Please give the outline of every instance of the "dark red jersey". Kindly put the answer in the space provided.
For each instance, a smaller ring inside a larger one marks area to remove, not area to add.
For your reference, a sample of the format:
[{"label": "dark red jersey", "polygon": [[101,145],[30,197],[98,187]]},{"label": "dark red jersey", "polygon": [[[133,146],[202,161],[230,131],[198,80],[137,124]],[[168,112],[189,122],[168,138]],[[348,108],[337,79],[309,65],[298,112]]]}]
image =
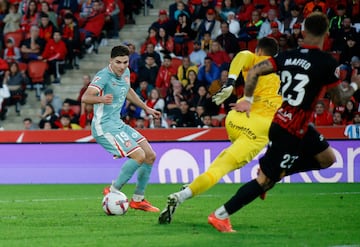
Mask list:
[{"label": "dark red jersey", "polygon": [[301,137],[307,130],[308,123],[317,101],[324,93],[327,88],[337,86],[340,82],[335,72],[338,65],[336,60],[328,53],[322,51],[315,47],[306,46],[300,48],[283,52],[270,59],[278,73],[281,81],[280,92],[283,98],[283,102],[274,117],[273,122],[278,124],[292,134]]}]

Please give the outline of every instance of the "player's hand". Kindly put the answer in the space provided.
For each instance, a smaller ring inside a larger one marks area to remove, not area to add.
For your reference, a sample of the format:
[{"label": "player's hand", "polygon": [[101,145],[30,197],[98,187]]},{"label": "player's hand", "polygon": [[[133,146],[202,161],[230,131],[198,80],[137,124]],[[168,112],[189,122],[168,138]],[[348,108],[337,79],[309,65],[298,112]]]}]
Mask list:
[{"label": "player's hand", "polygon": [[212,101],[217,105],[221,105],[232,93],[234,88],[233,85],[224,85],[216,94],[212,96]]},{"label": "player's hand", "polygon": [[111,94],[107,94],[103,96],[102,97],[102,103],[107,104],[111,104],[113,100],[113,95]]},{"label": "player's hand", "polygon": [[147,110],[146,108],[146,113],[151,115],[155,118],[161,118],[161,114],[162,116],[161,112],[158,111],[154,109],[150,108],[148,108]]},{"label": "player's hand", "polygon": [[242,100],[236,103],[230,103],[229,105],[233,111],[234,110],[240,112],[246,112],[247,117],[250,117],[251,103],[249,101],[245,100]]}]

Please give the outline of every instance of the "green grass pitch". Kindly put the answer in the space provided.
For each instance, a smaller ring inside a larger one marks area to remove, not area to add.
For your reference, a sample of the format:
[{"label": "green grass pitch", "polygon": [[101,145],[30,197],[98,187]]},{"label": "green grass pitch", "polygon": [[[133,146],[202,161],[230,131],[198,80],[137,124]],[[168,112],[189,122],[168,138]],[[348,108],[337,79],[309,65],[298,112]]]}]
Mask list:
[{"label": "green grass pitch", "polygon": [[[201,196],[187,201],[178,208],[171,224],[158,225],[158,213],[149,213],[130,209],[125,216],[106,216],[101,208],[102,190],[105,185],[100,184],[84,185],[0,185],[0,246],[27,246],[57,246],[75,247],[80,246],[132,246],[136,247],[211,246],[227,247],[232,246],[312,246],[316,247],[345,246],[360,246],[360,184],[278,184],[268,195],[265,201],[258,199],[230,217],[236,233],[220,233],[207,224],[207,216],[215,209],[226,201],[238,188],[240,184],[219,184]],[[165,205],[167,194],[180,190],[181,184],[149,184],[146,195],[147,199],[162,210]],[[130,198],[134,189],[134,184],[125,185],[123,192]]]}]

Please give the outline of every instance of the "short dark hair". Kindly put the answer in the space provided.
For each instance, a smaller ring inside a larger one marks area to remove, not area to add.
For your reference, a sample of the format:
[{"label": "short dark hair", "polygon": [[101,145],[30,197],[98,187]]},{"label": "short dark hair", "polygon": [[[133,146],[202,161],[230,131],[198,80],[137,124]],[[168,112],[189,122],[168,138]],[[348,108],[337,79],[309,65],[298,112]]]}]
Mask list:
[{"label": "short dark hair", "polygon": [[277,41],[273,38],[269,37],[263,37],[258,41],[257,48],[263,49],[264,55],[270,56],[274,56],[278,53],[278,49],[279,50]]},{"label": "short dark hair", "polygon": [[305,27],[305,31],[309,33],[314,36],[319,37],[325,35],[325,34],[328,30],[329,25],[329,21],[326,15],[320,12],[313,12],[315,13],[311,13],[305,20],[305,24],[304,25]]},{"label": "short dark hair", "polygon": [[113,47],[111,51],[111,58],[114,58],[118,56],[129,56],[129,48],[127,46],[123,45],[120,45]]}]

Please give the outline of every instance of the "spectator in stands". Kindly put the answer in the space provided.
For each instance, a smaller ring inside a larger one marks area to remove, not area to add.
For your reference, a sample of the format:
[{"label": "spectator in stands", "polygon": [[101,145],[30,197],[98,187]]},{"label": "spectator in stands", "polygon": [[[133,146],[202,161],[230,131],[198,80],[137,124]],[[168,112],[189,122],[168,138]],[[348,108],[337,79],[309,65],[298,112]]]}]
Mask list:
[{"label": "spectator in stands", "polygon": [[39,127],[40,129],[44,129],[45,122],[50,122],[51,128],[52,129],[57,129],[58,127],[58,122],[57,124],[58,116],[55,111],[54,108],[51,103],[47,103],[44,108],[44,110],[40,117]]},{"label": "spectator in stands", "polygon": [[179,119],[180,111],[180,100],[185,99],[185,97],[183,94],[183,88],[181,82],[177,80],[176,76],[173,76],[172,78],[171,86],[169,89],[165,98],[165,112],[167,115],[168,119],[172,122],[170,125],[175,125],[176,127],[176,119]]},{"label": "spectator in stands", "polygon": [[5,59],[8,63],[13,62],[20,62],[21,58],[21,55],[20,48],[15,46],[15,43],[13,38],[11,37],[9,37],[6,41],[5,47],[3,55],[4,61]]},{"label": "spectator in stands", "polygon": [[39,60],[42,60],[48,63],[49,66],[48,73],[54,76],[54,81],[51,82],[54,83],[60,83],[60,77],[64,70],[64,66],[67,53],[67,50],[65,42],[62,39],[60,31],[55,31],[53,35],[53,38],[49,40],[46,44],[45,48],[41,56],[38,57]]},{"label": "spectator in stands", "polygon": [[330,126],[333,124],[333,120],[332,115],[326,108],[326,107],[323,101],[319,100],[316,105],[315,108],[315,110],[311,118],[310,117],[310,122],[311,122],[316,126]]},{"label": "spectator in stands", "polygon": [[197,91],[194,96],[191,102],[189,102],[191,106],[190,110],[195,111],[195,110],[197,107],[198,106],[203,106],[205,110],[205,112],[209,113],[212,115],[217,115],[219,111],[219,107],[213,102],[212,101],[211,96],[206,86],[202,85],[200,85],[197,87]]},{"label": "spectator in stands", "polygon": [[141,81],[140,80],[139,85],[135,90],[135,91],[138,95],[141,100],[144,101],[148,100],[151,90],[154,89],[154,86],[150,84],[146,81]]},{"label": "spectator in stands", "polygon": [[24,40],[21,45],[20,49],[22,56],[22,61],[26,63],[32,60],[38,60],[38,58],[42,53],[46,43],[46,41],[40,38],[39,35],[39,27],[35,25],[31,27],[30,32],[30,37]]},{"label": "spectator in stands", "polygon": [[[157,88],[154,88],[150,91],[149,96],[149,97],[145,102],[146,105],[153,108],[154,109],[156,109],[161,112],[164,112],[165,106],[165,102],[163,98],[161,97],[160,92]],[[152,115],[148,114],[143,109],[140,114],[141,117],[147,120],[149,120],[153,118]]]},{"label": "spectator in stands", "polygon": [[[237,38],[234,34],[229,31],[229,24],[225,21],[221,23],[221,34],[218,35],[215,40],[217,41],[217,42],[222,48],[226,53],[228,58],[231,60],[234,56],[240,49]],[[213,41],[212,48],[214,44],[214,42]]]},{"label": "spectator in stands", "polygon": [[198,87],[201,85],[198,80],[197,77],[197,71],[199,70],[188,69],[187,72],[187,78],[185,81],[186,82],[185,84],[183,79],[182,83],[184,90],[184,94],[188,100],[189,101],[191,101],[193,98],[196,92]]},{"label": "spectator in stands", "polygon": [[79,30],[80,32],[80,41],[85,44],[84,47],[85,48],[87,53],[89,54],[93,52],[97,53],[99,44],[102,37],[101,36],[105,22],[105,14],[102,7],[103,7],[100,1],[101,0],[93,0],[92,7],[92,11],[90,15],[85,19],[84,23]]},{"label": "spectator in stands", "polygon": [[282,30],[282,24],[277,18],[277,11],[273,9],[270,9],[267,14],[267,18],[265,20],[262,24],[259,31],[257,38],[260,39],[264,37],[267,37],[272,31],[271,23],[276,22],[277,22],[279,30]]},{"label": "spectator in stands", "polygon": [[195,22],[195,26],[193,26],[193,30],[198,32],[196,39],[202,39],[205,33],[205,32],[209,32],[211,37],[211,39],[216,39],[216,38],[220,31],[220,26],[221,22],[216,19],[216,13],[214,9],[213,8],[209,8],[206,13],[206,17],[199,22]]},{"label": "spectator in stands", "polygon": [[228,16],[230,12],[234,13],[234,17],[237,10],[236,5],[234,1],[235,0],[223,0],[221,3],[221,8],[219,14],[220,17],[222,21],[228,21]]},{"label": "spectator in stands", "polygon": [[228,67],[230,63],[231,59],[229,55],[223,48],[218,41],[214,40],[211,45],[210,51],[208,52],[207,56],[211,58],[212,60],[220,69]]},{"label": "spectator in stands", "polygon": [[158,88],[160,92],[161,97],[165,97],[167,91],[170,86],[170,82],[171,78],[172,75],[176,75],[177,73],[176,69],[172,66],[172,59],[170,55],[166,55],[165,54],[163,63],[160,67],[158,71],[155,84],[156,88]]},{"label": "spectator in stands", "polygon": [[207,128],[218,127],[220,126],[215,126],[212,124],[213,120],[211,115],[208,113],[203,113],[205,114],[201,115],[201,120],[203,124],[201,127],[203,128]]},{"label": "spectator in stands", "polygon": [[[285,18],[283,22],[283,29],[280,31],[283,32],[285,34],[289,35],[293,33],[293,29],[295,24],[300,24],[302,23],[304,19],[301,13],[300,8],[298,5],[293,4],[290,8],[290,13],[291,15]],[[289,2],[291,1],[286,1]]]},{"label": "spectator in stands", "polygon": [[103,2],[105,6],[104,5],[105,11],[105,18],[104,29],[106,32],[107,38],[118,38],[119,36],[120,25],[119,20],[120,8],[116,0],[104,0]]},{"label": "spectator in stands", "polygon": [[59,116],[66,115],[70,118],[71,123],[78,123],[79,121],[79,117],[78,112],[75,112],[71,107],[71,105],[69,101],[65,100],[62,105],[62,107],[58,113]]},{"label": "spectator in stands", "polygon": [[174,49],[174,41],[173,37],[168,34],[166,30],[162,27],[160,27],[159,31],[156,37],[156,42],[155,51],[157,51],[160,55],[162,58],[162,62],[164,57],[163,54],[174,55],[173,53]]},{"label": "spectator in stands", "polygon": [[278,41],[279,45],[279,52],[281,51],[285,51],[289,49],[288,40],[289,42],[288,37],[286,34],[281,34]]},{"label": "spectator in stands", "polygon": [[198,69],[198,67],[194,64],[191,61],[189,56],[185,56],[182,60],[182,64],[178,67],[177,72],[177,76],[178,80],[182,83],[183,87],[186,87],[186,84],[188,84],[188,74],[190,70],[194,70],[197,75]]},{"label": "spectator in stands", "polygon": [[17,62],[11,62],[9,65],[9,70],[5,72],[3,83],[6,83],[7,86],[10,91],[10,95],[11,95],[7,100],[7,105],[15,105],[16,107],[16,111],[17,115],[20,115],[20,109],[18,103],[17,105],[18,101],[22,106],[26,103],[26,99],[27,95],[25,91],[26,89],[26,85],[29,84],[29,80],[25,73],[25,71],[21,71],[20,72],[19,67]]},{"label": "spectator in stands", "polygon": [[141,8],[140,3],[136,3],[141,1],[127,0],[125,0],[123,1],[124,5],[124,15],[126,19],[126,24],[134,24],[136,23],[133,16],[135,12],[136,13],[139,13],[139,9]]},{"label": "spectator in stands", "polygon": [[[251,16],[252,17],[245,22],[243,27],[240,31],[238,38],[239,38],[239,41],[248,42],[252,40],[256,40],[258,36],[260,29],[263,23],[262,19],[260,17],[260,12],[256,10],[253,10]],[[249,0],[244,0],[247,1]]]},{"label": "spectator in stands", "polygon": [[164,116],[162,114],[162,117],[158,118],[154,118],[150,120],[149,128],[153,129],[156,128],[169,128],[169,126]]},{"label": "spectator in stands", "polygon": [[34,130],[38,128],[33,124],[33,122],[32,118],[26,117],[28,118],[24,118],[23,120],[24,130]]},{"label": "spectator in stands", "polygon": [[211,38],[211,33],[209,32],[205,32],[203,37],[204,38],[200,39],[201,43],[201,49],[205,51],[207,54],[210,51],[211,45],[213,41]]},{"label": "spectator in stands", "polygon": [[360,112],[354,112],[353,118],[353,122],[347,124],[344,131],[344,135],[348,137],[350,139],[360,139]]},{"label": "spectator in stands", "polygon": [[340,4],[337,5],[336,10],[336,15],[334,16],[330,19],[329,28],[330,35],[335,32],[336,33],[343,27],[342,23],[346,16],[346,7],[345,5],[340,3]]},{"label": "spectator in stands", "polygon": [[238,20],[236,20],[235,13],[236,12],[229,11],[227,15],[227,20],[224,22],[228,23],[228,31],[233,34],[236,38],[238,38],[241,28],[240,24]]},{"label": "spectator in stands", "polygon": [[184,14],[180,14],[178,17],[177,22],[175,27],[174,40],[174,46],[175,44],[174,51],[175,55],[180,56],[187,56],[189,51],[188,50],[188,44],[194,37],[194,33],[192,29],[191,28],[191,23],[190,18],[189,18]]},{"label": "spectator in stands", "polygon": [[[243,4],[240,6],[238,11],[236,14],[237,19],[240,21],[240,25],[242,26],[247,22],[252,19],[252,15],[253,15],[255,10],[255,6],[252,2],[252,0],[243,0]],[[259,15],[261,14],[258,11]]]},{"label": "spectator in stands", "polygon": [[78,58],[80,55],[81,50],[80,41],[80,33],[78,25],[76,21],[74,21],[74,17],[72,13],[66,13],[64,16],[64,22],[61,26],[61,33],[63,41],[65,42],[67,51],[65,68],[70,70],[74,68],[79,69]]},{"label": "spectator in stands", "polygon": [[148,30],[148,34],[145,40],[142,44],[140,50],[140,54],[144,54],[145,53],[147,49],[147,45],[149,44],[153,44],[154,46],[155,47],[157,43],[158,29],[157,29],[154,27],[150,27]]},{"label": "spectator in stands", "polygon": [[327,8],[326,6],[326,2],[324,2],[320,0],[313,0],[306,3],[303,9],[303,15],[305,19],[310,13],[314,12],[314,9],[321,9],[321,13],[322,11],[325,15],[326,13]]},{"label": "spectator in stands", "polygon": [[[169,7],[169,15],[168,15],[170,20],[175,21],[177,21],[177,19],[175,19],[175,15],[174,14],[177,9],[177,6],[178,2],[182,2],[182,0],[175,0],[174,3],[170,4]],[[185,4],[185,12],[186,10],[189,14],[190,12],[188,5]]]},{"label": "spectator in stands", "polygon": [[352,37],[356,40],[359,40],[359,35],[356,30],[356,28],[352,27],[351,17],[345,17],[342,22],[341,24],[341,28],[339,29],[333,29],[330,33],[330,38],[333,39],[332,51],[341,52],[347,47],[347,41],[348,37]]},{"label": "spectator in stands", "polygon": [[137,51],[136,52],[136,48],[135,44],[131,43],[126,43],[127,47],[128,46],[130,54],[129,55],[129,66],[130,70],[134,71],[136,74],[138,71],[139,58],[140,60],[141,58]]},{"label": "spectator in stands", "polygon": [[355,101],[351,99],[346,102],[344,110],[342,114],[342,118],[345,124],[349,124],[352,123],[355,111],[356,113],[357,111],[357,106]]},{"label": "spectator in stands", "polygon": [[335,111],[333,114],[333,126],[342,126],[344,125],[344,121],[343,121],[341,112]]},{"label": "spectator in stands", "polygon": [[146,49],[144,53],[141,53],[141,59],[139,59],[138,69],[139,67],[139,69],[145,65],[145,61],[148,55],[150,54],[154,59],[156,64],[160,67],[161,65],[161,58],[159,53],[155,51],[155,45],[152,43],[148,43],[146,47]]},{"label": "spectator in stands", "polygon": [[298,39],[301,38],[302,40],[303,36],[301,30],[302,27],[300,23],[295,23],[293,26],[293,30],[289,37],[288,38],[288,47],[289,49],[293,49],[298,47]]},{"label": "spectator in stands", "polygon": [[169,35],[173,36],[175,32],[176,22],[175,20],[169,18],[167,11],[164,9],[160,9],[158,19],[149,26],[158,30],[161,28],[161,27],[165,29]]},{"label": "spectator in stands", "polygon": [[3,21],[5,24],[3,29],[3,33],[5,34],[11,32],[19,31],[20,27],[21,14],[18,11],[18,4],[10,4],[9,11],[5,16],[3,20]]},{"label": "spectator in stands", "polygon": [[64,130],[68,130],[72,129],[73,130],[77,130],[82,129],[80,125],[71,122],[71,117],[69,115],[65,114],[64,115],[60,115],[59,120],[57,124],[58,124],[58,129]]},{"label": "spectator in stands", "polygon": [[146,81],[151,85],[155,87],[156,83],[156,80],[159,69],[159,66],[156,64],[155,59],[154,53],[150,53],[146,54],[145,64],[146,65],[139,68],[138,77],[138,82],[142,81]]},{"label": "spectator in stands", "polygon": [[37,7],[37,2],[34,0],[30,0],[28,3],[27,7],[26,12],[22,17],[20,21],[20,25],[21,29],[24,33],[28,33],[29,32],[31,27],[35,25],[35,26],[38,25],[39,17],[39,15]]},{"label": "spectator in stands", "polygon": [[45,1],[41,1],[41,7],[40,11],[43,13],[47,14],[51,23],[53,24],[55,28],[58,28],[58,24],[57,15],[53,10],[50,5],[49,2]]},{"label": "spectator in stands", "polygon": [[39,33],[39,37],[43,39],[47,42],[53,37],[53,34],[56,29],[56,28],[52,22],[50,20],[48,14],[42,12],[41,11],[39,16],[40,18]]},{"label": "spectator in stands", "polygon": [[94,115],[93,110],[93,105],[91,104],[85,104],[84,106],[84,110],[80,116],[79,121],[79,125],[84,129],[90,130],[91,128],[91,123]]},{"label": "spectator in stands", "polygon": [[190,20],[190,13],[188,9],[187,10],[186,5],[183,1],[179,1],[178,3],[177,1],[177,8],[174,13],[174,19],[177,20],[180,14],[181,15],[186,15]]},{"label": "spectator in stands", "polygon": [[193,7],[192,15],[192,19],[197,25],[202,20],[206,18],[207,12],[210,9],[214,9],[214,7],[211,0],[201,0],[199,4],[199,0],[196,4],[194,0],[190,2],[192,2],[192,9]]},{"label": "spectator in stands", "polygon": [[144,118],[140,117],[138,118],[136,118],[135,123],[135,124],[134,128],[137,129],[143,129],[147,128],[146,123],[148,122],[145,122]]},{"label": "spectator in stands", "polygon": [[58,2],[57,13],[60,15],[65,12],[71,11],[69,12],[73,13],[78,13],[79,11],[79,6],[78,1],[66,0],[68,1],[56,1]]},{"label": "spectator in stands", "polygon": [[203,66],[199,68],[198,77],[199,82],[207,86],[208,87],[212,82],[220,77],[220,68],[213,62],[212,58],[207,56],[205,59],[204,65]]},{"label": "spectator in stands", "polygon": [[88,74],[86,74],[82,76],[82,79],[83,83],[81,89],[79,91],[78,98],[77,96],[76,102],[71,103],[74,104],[80,105],[81,103],[81,99],[83,95],[88,87],[91,81],[91,76]]},{"label": "spectator in stands", "polygon": [[266,37],[270,37],[273,38],[279,42],[280,38],[283,34],[279,31],[279,27],[277,22],[273,22],[270,24],[271,28],[271,33]]},{"label": "spectator in stands", "polygon": [[341,51],[340,55],[340,59],[339,63],[341,64],[345,64],[349,66],[351,62],[351,58],[354,56],[356,56],[360,57],[360,47],[359,43],[356,39],[356,37],[351,34],[348,34],[346,37],[346,44],[345,48]]},{"label": "spectator in stands", "polygon": [[[6,104],[4,100],[10,97],[10,92],[8,88],[6,83],[2,83],[2,85],[0,87],[0,120],[5,120],[6,118],[7,109]],[[0,123],[0,130],[3,130],[3,128]]]},{"label": "spectator in stands", "polygon": [[195,127],[198,125],[198,121],[197,120],[199,119],[196,113],[190,109],[189,103],[185,99],[181,99],[179,105],[180,113],[179,118],[175,120],[176,122],[176,127]]},{"label": "spectator in stands", "polygon": [[57,113],[61,110],[63,101],[62,100],[59,96],[54,94],[54,92],[51,88],[47,88],[43,93],[41,96],[40,101],[41,110],[41,114],[44,114],[47,105],[51,103],[51,107],[55,113]]},{"label": "spectator in stands", "polygon": [[199,67],[203,65],[204,65],[204,61],[207,54],[206,53],[201,47],[201,41],[194,41],[194,48],[192,52],[190,53],[189,58],[190,56],[190,61]]}]

